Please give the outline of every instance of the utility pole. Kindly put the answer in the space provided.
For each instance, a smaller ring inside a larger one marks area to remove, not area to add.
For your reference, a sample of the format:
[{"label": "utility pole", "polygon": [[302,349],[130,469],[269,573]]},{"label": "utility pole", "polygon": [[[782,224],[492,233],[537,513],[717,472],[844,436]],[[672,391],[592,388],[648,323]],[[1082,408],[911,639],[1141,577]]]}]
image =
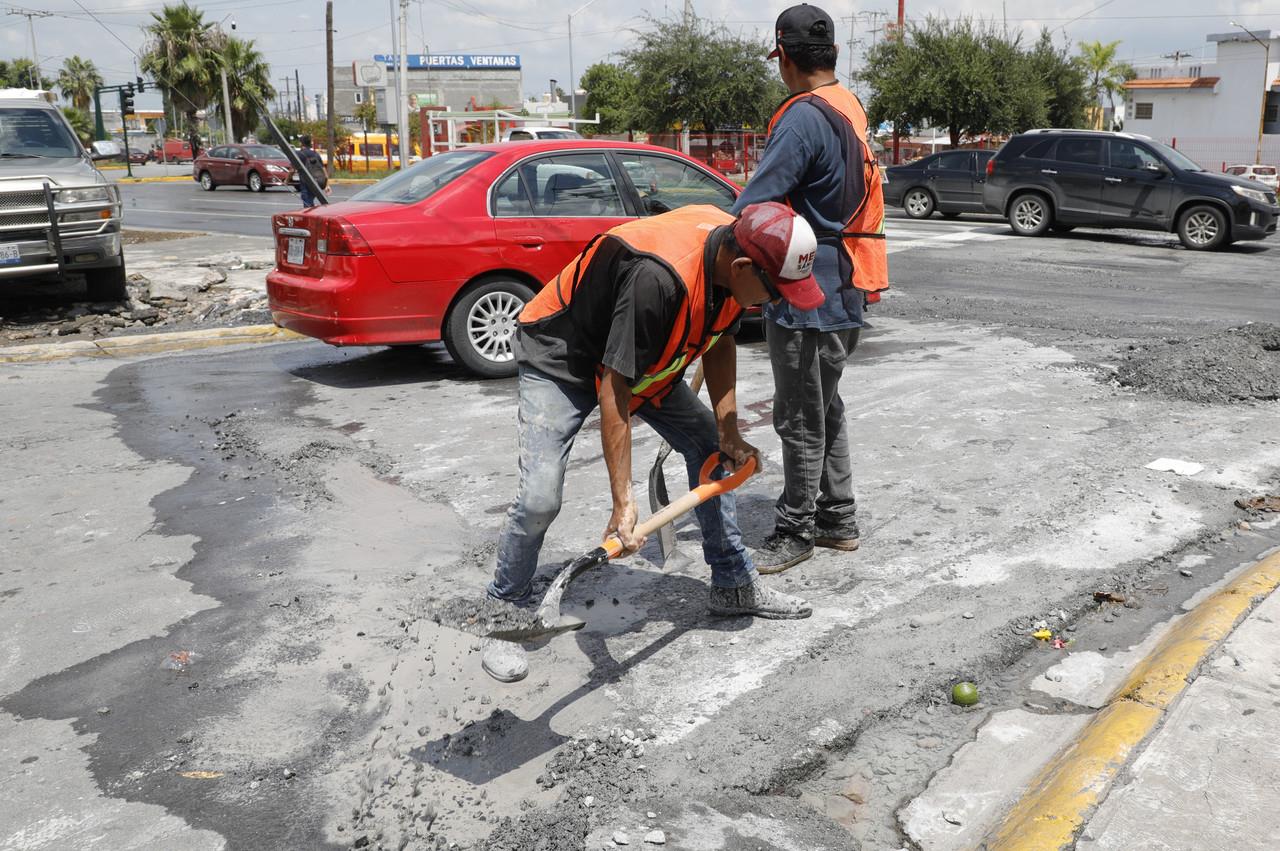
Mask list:
[{"label": "utility pole", "polygon": [[297,102],[298,118],[300,122],[305,120],[305,113],[303,108],[304,98],[301,87],[299,72],[295,67],[295,75],[294,79],[295,83],[294,90]]},{"label": "utility pole", "polygon": [[293,100],[291,90],[292,78],[286,76],[281,79],[284,84],[284,114],[286,118],[292,118]]},{"label": "utility pole", "polygon": [[33,19],[37,17],[44,18],[53,16],[52,12],[40,10],[33,10],[9,7],[8,14],[27,17],[31,50],[32,69],[31,76],[31,88],[38,91],[41,87],[40,82],[41,73],[34,30]]},{"label": "utility pole", "polygon": [[1173,61],[1176,69],[1180,67],[1180,63],[1183,58],[1191,58],[1193,54],[1179,50],[1175,50],[1175,52],[1168,54],[1164,54],[1161,58],[1169,59]]},{"label": "utility pole", "polygon": [[335,149],[336,121],[334,102],[334,65],[333,42],[333,0],[326,0],[326,70],[327,102],[326,114],[327,130],[327,161],[331,174],[335,166]]},{"label": "utility pole", "polygon": [[[904,40],[905,36],[904,30],[905,18],[905,0],[898,0],[896,36],[900,42]],[[893,164],[900,164],[900,128],[897,120],[895,120],[892,140],[893,158]]]},{"label": "utility pole", "polygon": [[409,0],[400,0],[399,25],[399,46],[398,59],[399,63],[398,88],[399,156],[401,170],[407,169],[409,161],[410,137],[408,113],[409,103],[408,97],[407,44],[408,35],[407,22]]}]

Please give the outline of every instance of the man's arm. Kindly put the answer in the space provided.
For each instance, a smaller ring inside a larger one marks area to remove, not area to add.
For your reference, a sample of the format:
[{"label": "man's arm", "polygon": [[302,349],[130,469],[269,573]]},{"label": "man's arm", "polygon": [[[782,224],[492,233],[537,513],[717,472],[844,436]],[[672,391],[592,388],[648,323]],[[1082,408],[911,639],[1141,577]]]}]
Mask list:
[{"label": "man's arm", "polygon": [[606,367],[598,393],[601,415],[602,448],[609,476],[613,507],[610,519],[602,540],[615,533],[623,543],[624,553],[635,552],[644,542],[644,538],[635,536],[634,532],[637,516],[631,481],[631,430],[630,405],[632,394],[627,378],[617,371]]},{"label": "man's arm", "polygon": [[[784,118],[773,134],[757,168],[731,210],[734,215],[740,214],[745,207],[753,204],[771,201],[781,202],[801,184],[808,170],[811,154],[803,137]],[[789,112],[813,108],[803,104],[796,104]]]},{"label": "man's arm", "polygon": [[749,458],[755,455],[758,466],[760,462],[758,449],[744,441],[739,432],[736,399],[736,341],[733,336],[725,335],[702,356],[705,381],[716,419],[721,452],[727,456],[730,462],[728,466],[734,471]]}]

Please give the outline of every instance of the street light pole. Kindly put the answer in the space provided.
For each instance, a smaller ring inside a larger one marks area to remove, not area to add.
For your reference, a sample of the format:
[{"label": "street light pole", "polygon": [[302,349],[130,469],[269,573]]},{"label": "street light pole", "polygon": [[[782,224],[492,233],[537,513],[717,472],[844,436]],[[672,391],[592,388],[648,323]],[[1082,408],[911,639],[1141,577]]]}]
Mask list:
[{"label": "street light pole", "polygon": [[1231,25],[1241,29],[1252,39],[1264,48],[1264,85],[1262,91],[1262,100],[1260,113],[1255,158],[1255,163],[1262,163],[1262,148],[1270,78],[1269,69],[1269,43],[1261,40],[1250,30],[1244,27],[1235,21],[1230,21]]},{"label": "street light pole", "polygon": [[410,138],[408,114],[409,102],[407,66],[407,12],[409,0],[400,0],[399,27],[399,39],[398,110],[399,154],[400,167],[402,171],[408,167],[409,159]]},{"label": "street light pole", "polygon": [[[589,0],[567,16],[568,29],[570,76],[569,81],[570,85],[571,111],[570,119],[576,119],[577,114],[576,105],[577,80],[574,69],[572,21],[574,16],[578,14],[597,1]],[[552,94],[554,100],[554,90]]]}]

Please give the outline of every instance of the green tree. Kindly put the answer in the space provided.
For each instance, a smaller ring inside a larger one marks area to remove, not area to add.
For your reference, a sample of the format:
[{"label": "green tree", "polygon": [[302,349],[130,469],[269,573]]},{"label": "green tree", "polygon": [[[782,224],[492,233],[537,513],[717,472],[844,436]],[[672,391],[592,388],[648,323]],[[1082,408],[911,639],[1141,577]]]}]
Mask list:
[{"label": "green tree", "polygon": [[30,59],[20,58],[10,61],[0,60],[0,87],[29,89],[33,88],[52,91],[55,86],[55,81],[40,74],[38,82],[35,78],[34,66]]},{"label": "green tree", "polygon": [[[276,91],[271,82],[270,66],[252,41],[232,37],[225,40],[219,52],[219,59],[225,67],[231,104],[231,115],[233,126],[232,137],[240,138],[235,129],[239,130],[241,135],[249,128],[256,127],[260,119],[258,104],[267,105],[276,97]],[[220,80],[213,101],[220,110],[223,102]]]},{"label": "green tree", "polygon": [[89,110],[96,87],[103,86],[103,79],[92,60],[83,59],[77,55],[66,59],[57,79],[57,86],[63,98],[71,102],[77,110]]},{"label": "green tree", "polygon": [[631,129],[637,78],[628,70],[616,64],[601,62],[589,67],[581,78],[581,84],[588,94],[583,108],[585,117],[592,118],[598,113],[601,121],[599,126],[583,125],[583,129],[593,133],[616,134],[625,132]]},{"label": "green tree", "polygon": [[637,46],[623,53],[623,67],[635,77],[634,122],[648,132],[665,132],[677,124],[692,125],[708,133],[730,126],[762,126],[786,93],[767,59],[769,48],[763,42],[741,38],[698,17],[673,21],[648,19],[649,28],[637,34]]},{"label": "green tree", "polygon": [[1008,40],[992,25],[966,17],[954,20],[930,17],[921,23],[909,23],[904,38],[884,40],[868,52],[862,77],[874,90],[867,109],[872,125],[891,120],[906,128],[928,125],[947,128],[952,146],[958,145],[963,135],[1016,132],[1046,123],[1049,92],[1027,53],[1021,49],[1018,39]]},{"label": "green tree", "polygon": [[1048,126],[1060,128],[1075,128],[1085,126],[1088,101],[1088,93],[1085,69],[1078,57],[1070,56],[1067,47],[1055,47],[1048,29],[1044,29],[1028,56],[1032,69],[1042,84],[1048,98],[1046,104]]},{"label": "green tree", "polygon": [[93,120],[87,111],[73,106],[63,106],[62,111],[71,127],[82,144],[88,147],[93,137],[94,129]]},{"label": "green tree", "polygon": [[1090,127],[1101,130],[1103,121],[1102,103],[1104,98],[1114,110],[1115,96],[1124,91],[1124,83],[1136,76],[1133,68],[1128,64],[1116,58],[1120,41],[1106,42],[1080,42],[1080,59],[1087,76],[1087,90],[1090,96],[1088,110],[1090,114]]},{"label": "green tree", "polygon": [[365,96],[362,102],[356,105],[354,112],[354,118],[361,122],[362,128],[365,131],[376,128],[377,114],[377,109],[376,102],[369,90],[366,90]]},{"label": "green tree", "polygon": [[186,117],[188,133],[192,135],[193,149],[196,141],[197,113],[207,108],[220,84],[218,51],[221,45],[213,25],[204,21],[203,13],[185,1],[179,4],[164,6],[161,12],[152,12],[153,23],[145,29],[148,39],[141,63],[143,70],[152,75],[161,86],[167,105],[171,104]]}]

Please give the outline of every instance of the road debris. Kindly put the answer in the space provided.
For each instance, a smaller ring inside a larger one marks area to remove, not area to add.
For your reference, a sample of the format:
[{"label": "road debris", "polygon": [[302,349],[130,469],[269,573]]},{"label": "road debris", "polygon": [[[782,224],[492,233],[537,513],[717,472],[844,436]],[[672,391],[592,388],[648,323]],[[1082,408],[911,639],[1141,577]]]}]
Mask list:
[{"label": "road debris", "polygon": [[1204,471],[1204,466],[1198,463],[1178,459],[1166,458],[1160,458],[1144,466],[1145,468],[1159,472],[1171,472],[1183,476],[1192,476]]},{"label": "road debris", "polygon": [[1093,599],[1098,602],[1106,602],[1123,604],[1127,601],[1125,596],[1112,591],[1095,591],[1093,594]]},{"label": "road debris", "polygon": [[644,839],[644,843],[655,845],[666,845],[666,837],[664,831],[660,830],[654,830],[645,834]]},{"label": "road debris", "polygon": [[1041,641],[1049,641],[1053,636],[1052,631],[1046,628],[1041,628],[1032,633],[1032,637]]},{"label": "road debris", "polygon": [[428,617],[437,624],[474,635],[485,636],[494,632],[521,629],[533,629],[539,622],[536,608],[520,608],[508,602],[487,597],[479,598],[456,598],[440,603],[427,606]]},{"label": "road debris", "polygon": [[205,780],[221,778],[226,775],[222,772],[204,770],[180,771],[179,775],[185,778]]},{"label": "road debris", "polygon": [[979,693],[978,688],[974,683],[965,681],[955,684],[952,689],[951,696],[952,702],[960,706],[972,706],[977,704],[979,700]]},{"label": "road debris", "polygon": [[186,671],[191,663],[197,658],[197,655],[189,651],[171,651],[162,662],[161,667],[168,670],[180,671]]},{"label": "road debris", "polygon": [[1280,399],[1280,326],[1263,323],[1251,324],[1185,340],[1173,339],[1142,346],[1135,346],[1125,353],[1116,373],[1116,381],[1122,386],[1151,391],[1173,398],[1205,403],[1226,403]]},{"label": "road debris", "polygon": [[1269,512],[1280,512],[1280,495],[1269,494],[1245,498],[1236,499],[1234,504],[1239,508],[1246,510]]}]

